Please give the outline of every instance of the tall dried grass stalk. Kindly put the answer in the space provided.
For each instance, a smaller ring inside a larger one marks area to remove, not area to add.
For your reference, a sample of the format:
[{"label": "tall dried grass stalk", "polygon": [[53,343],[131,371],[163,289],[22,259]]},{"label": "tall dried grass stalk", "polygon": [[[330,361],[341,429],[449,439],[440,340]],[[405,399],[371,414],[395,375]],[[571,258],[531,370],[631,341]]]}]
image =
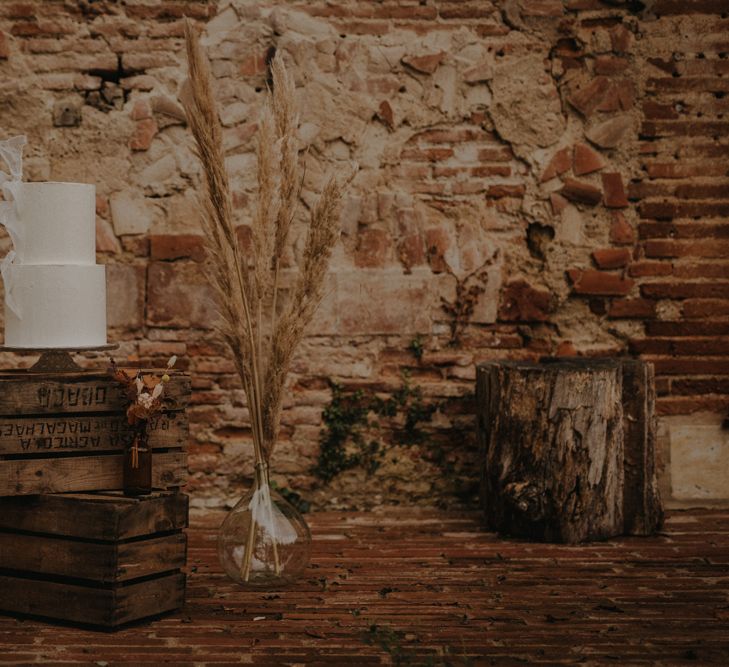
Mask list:
[{"label": "tall dried grass stalk", "polygon": [[281,262],[297,207],[302,184],[296,135],[298,123],[294,81],[278,54],[272,61],[273,89],[269,93],[260,118],[257,148],[258,174],[258,198],[252,224],[252,258],[244,256],[234,227],[228,175],[225,168],[221,129],[212,92],[210,72],[192,25],[188,21],[184,27],[190,75],[182,99],[204,173],[203,220],[209,267],[208,276],[215,293],[221,317],[220,332],[231,351],[247,397],[257,464],[268,464],[278,436],[284,387],[293,355],[321,300],[332,250],[339,236],[339,207],[346,182],[329,179],[311,213],[303,255],[293,287],[287,291],[286,303],[279,303]]}]

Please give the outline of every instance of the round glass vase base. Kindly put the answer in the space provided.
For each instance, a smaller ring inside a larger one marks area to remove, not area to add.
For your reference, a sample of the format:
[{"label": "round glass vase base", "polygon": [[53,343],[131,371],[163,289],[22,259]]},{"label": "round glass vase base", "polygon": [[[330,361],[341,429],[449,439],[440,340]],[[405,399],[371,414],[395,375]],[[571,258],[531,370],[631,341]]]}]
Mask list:
[{"label": "round glass vase base", "polygon": [[276,491],[271,489],[254,497],[259,487],[255,486],[235,505],[221,525],[218,538],[218,554],[220,562],[227,576],[243,587],[259,589],[273,589],[290,584],[304,572],[309,563],[311,548],[311,537],[309,529],[302,515]]}]

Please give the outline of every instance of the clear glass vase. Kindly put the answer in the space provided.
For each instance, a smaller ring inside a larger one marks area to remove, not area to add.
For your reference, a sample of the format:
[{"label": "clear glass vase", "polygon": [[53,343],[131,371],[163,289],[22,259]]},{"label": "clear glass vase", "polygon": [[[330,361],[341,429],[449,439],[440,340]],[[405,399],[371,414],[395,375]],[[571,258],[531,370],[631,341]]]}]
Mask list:
[{"label": "clear glass vase", "polygon": [[255,482],[248,493],[235,505],[221,525],[218,538],[218,552],[220,563],[228,576],[241,585],[259,588],[272,588],[289,583],[302,574],[309,562],[311,545],[311,536],[308,526],[299,511],[270,486],[268,468],[264,463],[256,466]]}]

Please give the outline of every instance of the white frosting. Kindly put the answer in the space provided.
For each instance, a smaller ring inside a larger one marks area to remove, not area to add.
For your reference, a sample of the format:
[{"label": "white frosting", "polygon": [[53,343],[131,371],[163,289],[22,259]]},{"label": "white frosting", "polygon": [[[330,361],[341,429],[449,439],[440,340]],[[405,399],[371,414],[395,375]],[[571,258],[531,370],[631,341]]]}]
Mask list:
[{"label": "white frosting", "polygon": [[11,347],[42,348],[91,347],[106,344],[106,294],[105,265],[16,265],[13,269],[15,273],[13,290],[23,318],[18,318],[9,308],[5,308],[5,345]]},{"label": "white frosting", "polygon": [[[96,347],[106,345],[106,267],[95,264],[95,185],[75,183],[31,183],[19,182],[16,186],[14,225],[17,229],[16,256],[5,269],[6,306],[5,311],[5,345],[9,347],[36,348]],[[11,299],[6,299],[9,286]]]},{"label": "white frosting", "polygon": [[80,183],[21,183],[16,198],[18,225],[23,239],[18,245],[16,262],[23,264],[95,264],[95,185]]}]

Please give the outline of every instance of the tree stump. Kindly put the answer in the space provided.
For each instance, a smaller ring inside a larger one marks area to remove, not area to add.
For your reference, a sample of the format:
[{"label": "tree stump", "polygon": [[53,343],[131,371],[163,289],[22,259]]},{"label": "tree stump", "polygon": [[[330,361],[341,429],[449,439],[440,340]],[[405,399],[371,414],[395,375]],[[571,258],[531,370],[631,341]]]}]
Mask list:
[{"label": "tree stump", "polygon": [[652,372],[643,361],[564,359],[537,364],[518,362],[492,362],[479,365],[477,380],[477,408],[484,469],[482,474],[481,497],[489,526],[502,533],[539,540],[573,543],[616,536],[625,533],[646,534],[654,531],[661,519],[652,461],[655,430]]}]

